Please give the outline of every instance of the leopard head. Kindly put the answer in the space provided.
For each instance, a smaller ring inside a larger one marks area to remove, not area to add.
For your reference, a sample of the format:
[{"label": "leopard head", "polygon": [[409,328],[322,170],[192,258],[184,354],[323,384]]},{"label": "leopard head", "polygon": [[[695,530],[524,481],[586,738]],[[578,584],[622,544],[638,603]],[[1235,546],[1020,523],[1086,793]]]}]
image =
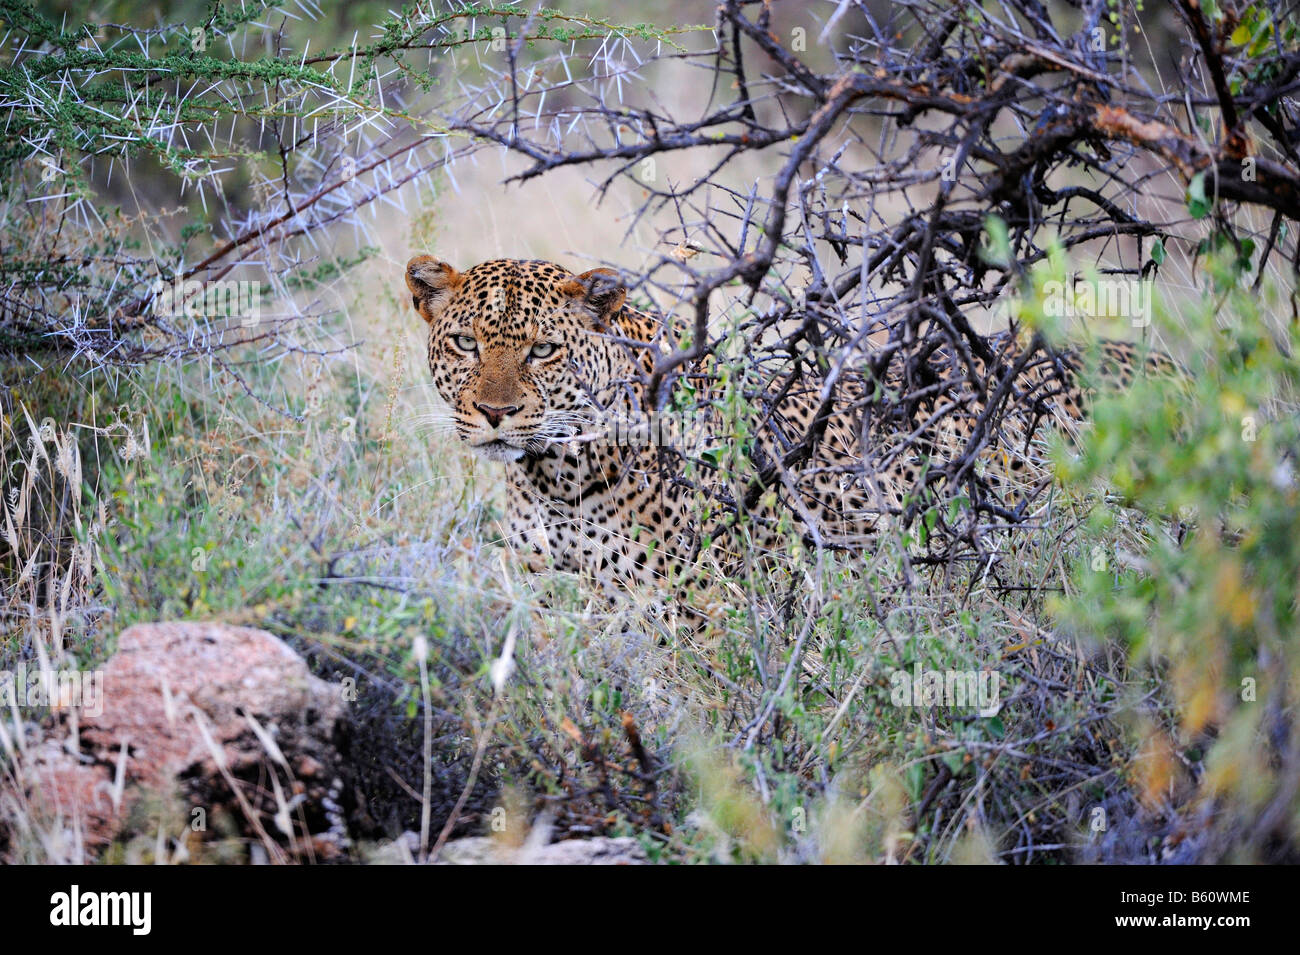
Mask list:
[{"label": "leopard head", "polygon": [[614,271],[598,268],[578,275],[550,262],[503,259],[486,262],[462,272],[429,255],[411,258],[405,277],[415,310],[428,325],[428,359],[437,392],[451,410],[457,435],[477,452],[497,460],[515,460],[540,453],[550,442],[582,433],[614,399],[620,383],[632,376],[634,362],[620,343],[618,316],[626,300],[626,289]]}]

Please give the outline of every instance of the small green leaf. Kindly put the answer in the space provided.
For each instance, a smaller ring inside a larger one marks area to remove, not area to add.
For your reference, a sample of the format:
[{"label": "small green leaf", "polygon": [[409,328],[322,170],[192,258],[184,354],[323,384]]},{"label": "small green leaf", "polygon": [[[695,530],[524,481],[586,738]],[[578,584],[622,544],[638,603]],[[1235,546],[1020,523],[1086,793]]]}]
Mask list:
[{"label": "small green leaf", "polygon": [[1005,266],[1011,261],[1011,246],[1007,224],[999,216],[991,215],[986,219],[985,230],[988,237],[987,245],[982,251],[982,256],[989,264],[997,266]]},{"label": "small green leaf", "polygon": [[909,794],[913,800],[920,799],[925,777],[925,771],[921,762],[914,762],[905,770],[905,779]]},{"label": "small green leaf", "polygon": [[1205,191],[1205,180],[1204,173],[1198,173],[1190,182],[1187,191],[1187,207],[1190,215],[1194,218],[1203,218],[1209,214],[1212,204]]}]

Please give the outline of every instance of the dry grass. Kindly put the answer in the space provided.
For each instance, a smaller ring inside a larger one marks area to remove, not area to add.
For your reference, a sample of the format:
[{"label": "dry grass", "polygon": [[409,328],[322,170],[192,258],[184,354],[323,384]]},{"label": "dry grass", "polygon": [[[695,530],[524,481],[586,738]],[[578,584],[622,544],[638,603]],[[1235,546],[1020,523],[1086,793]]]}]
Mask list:
[{"label": "dry grass", "polygon": [[[121,424],[78,429],[101,456],[78,496],[68,486],[77,460],[66,424],[32,441],[59,395],[9,428],[7,472],[23,475],[22,555],[36,563],[6,606],[8,659],[36,652],[94,662],[110,649],[106,636],[137,620],[211,617],[268,628],[295,641],[322,673],[361,676],[357,723],[374,749],[357,785],[369,787],[372,838],[420,827],[419,792],[430,785],[430,837],[483,832],[503,805],[516,828],[543,815],[563,835],[632,833],[665,859],[951,861],[996,852],[1012,862],[1064,858],[1087,841],[1085,808],[1096,791],[1110,791],[1126,756],[1110,723],[1125,669],[1112,650],[1064,645],[1041,618],[1042,596],[1059,586],[1077,513],[1070,501],[1055,504],[1037,532],[1018,535],[993,567],[961,567],[948,580],[919,573],[906,558],[915,545],[885,539],[867,560],[821,559],[795,550],[721,590],[721,608],[705,629],[682,627],[674,606],[646,593],[617,603],[572,575],[522,577],[493,543],[503,487],[493,466],[471,458],[428,418],[432,401],[415,318],[378,262],[351,290],[352,333],[361,342],[347,365],[288,364],[265,370],[265,384],[306,415],[297,423],[178,371],[130,387],[125,404],[142,411]],[[919,661],[928,669],[999,669],[1007,701],[998,717],[890,705],[889,673]],[[514,671],[496,694],[491,673],[512,633]],[[26,855],[53,854],[53,835],[27,828]],[[424,708],[416,639],[428,645],[429,705]],[[517,254],[556,255],[540,236]],[[425,762],[422,711],[430,715],[431,760]],[[92,565],[77,557],[74,540],[94,547]],[[31,821],[31,807],[10,801],[9,814]],[[9,752],[10,773],[21,774],[21,755]]]}]

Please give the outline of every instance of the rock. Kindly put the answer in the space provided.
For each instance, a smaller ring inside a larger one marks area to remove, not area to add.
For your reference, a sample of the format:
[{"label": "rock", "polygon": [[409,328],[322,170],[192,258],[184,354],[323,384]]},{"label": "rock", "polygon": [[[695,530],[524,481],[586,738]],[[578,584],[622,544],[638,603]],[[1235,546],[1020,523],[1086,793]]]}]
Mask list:
[{"label": "rock", "polygon": [[451,841],[444,846],[438,858],[439,864],[458,865],[510,864],[523,865],[638,865],[647,864],[646,852],[637,841],[630,837],[598,837],[568,840],[535,847],[527,844],[517,848],[511,847],[489,837],[470,837]]},{"label": "rock", "polygon": [[628,837],[594,837],[596,838],[567,840],[551,844],[529,853],[516,860],[518,864],[559,865],[638,865],[647,863],[645,851],[635,838]]},{"label": "rock", "polygon": [[[182,856],[207,841],[214,831],[259,843],[271,861],[335,859],[347,850],[347,836],[340,805],[342,769],[334,741],[345,711],[340,689],[312,675],[303,660],[279,639],[261,630],[210,623],[161,623],[132,626],[120,634],[116,651],[103,667],[103,706],[100,714],[79,713],[79,726],[63,744],[49,740],[35,751],[28,804],[42,809],[80,837],[64,840],[91,858],[134,828],[156,840],[160,825]],[[171,805],[170,817],[157,807]]]}]

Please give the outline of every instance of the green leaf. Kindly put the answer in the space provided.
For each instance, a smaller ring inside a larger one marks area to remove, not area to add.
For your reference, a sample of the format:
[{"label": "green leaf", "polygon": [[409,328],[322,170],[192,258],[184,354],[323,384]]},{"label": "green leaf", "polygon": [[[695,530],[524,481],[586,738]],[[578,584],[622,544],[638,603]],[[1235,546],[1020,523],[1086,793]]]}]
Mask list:
[{"label": "green leaf", "polygon": [[987,263],[997,266],[1005,266],[1011,261],[1011,246],[1007,224],[999,216],[991,215],[986,219],[985,230],[988,237],[987,245],[982,251],[982,256]]},{"label": "green leaf", "polygon": [[1165,261],[1166,257],[1166,251],[1161,239],[1156,239],[1151,248],[1151,260],[1158,265],[1162,265]]},{"label": "green leaf", "polygon": [[944,754],[942,758],[954,776],[960,774],[965,765],[964,760],[965,749],[957,749]]},{"label": "green leaf", "polygon": [[1212,207],[1212,203],[1205,192],[1205,178],[1204,173],[1198,173],[1190,182],[1187,191],[1187,207],[1190,215],[1194,218],[1203,218],[1208,215]]},{"label": "green leaf", "polygon": [[905,782],[910,795],[913,800],[920,799],[925,778],[925,771],[923,765],[919,762],[914,762],[905,770]]}]

